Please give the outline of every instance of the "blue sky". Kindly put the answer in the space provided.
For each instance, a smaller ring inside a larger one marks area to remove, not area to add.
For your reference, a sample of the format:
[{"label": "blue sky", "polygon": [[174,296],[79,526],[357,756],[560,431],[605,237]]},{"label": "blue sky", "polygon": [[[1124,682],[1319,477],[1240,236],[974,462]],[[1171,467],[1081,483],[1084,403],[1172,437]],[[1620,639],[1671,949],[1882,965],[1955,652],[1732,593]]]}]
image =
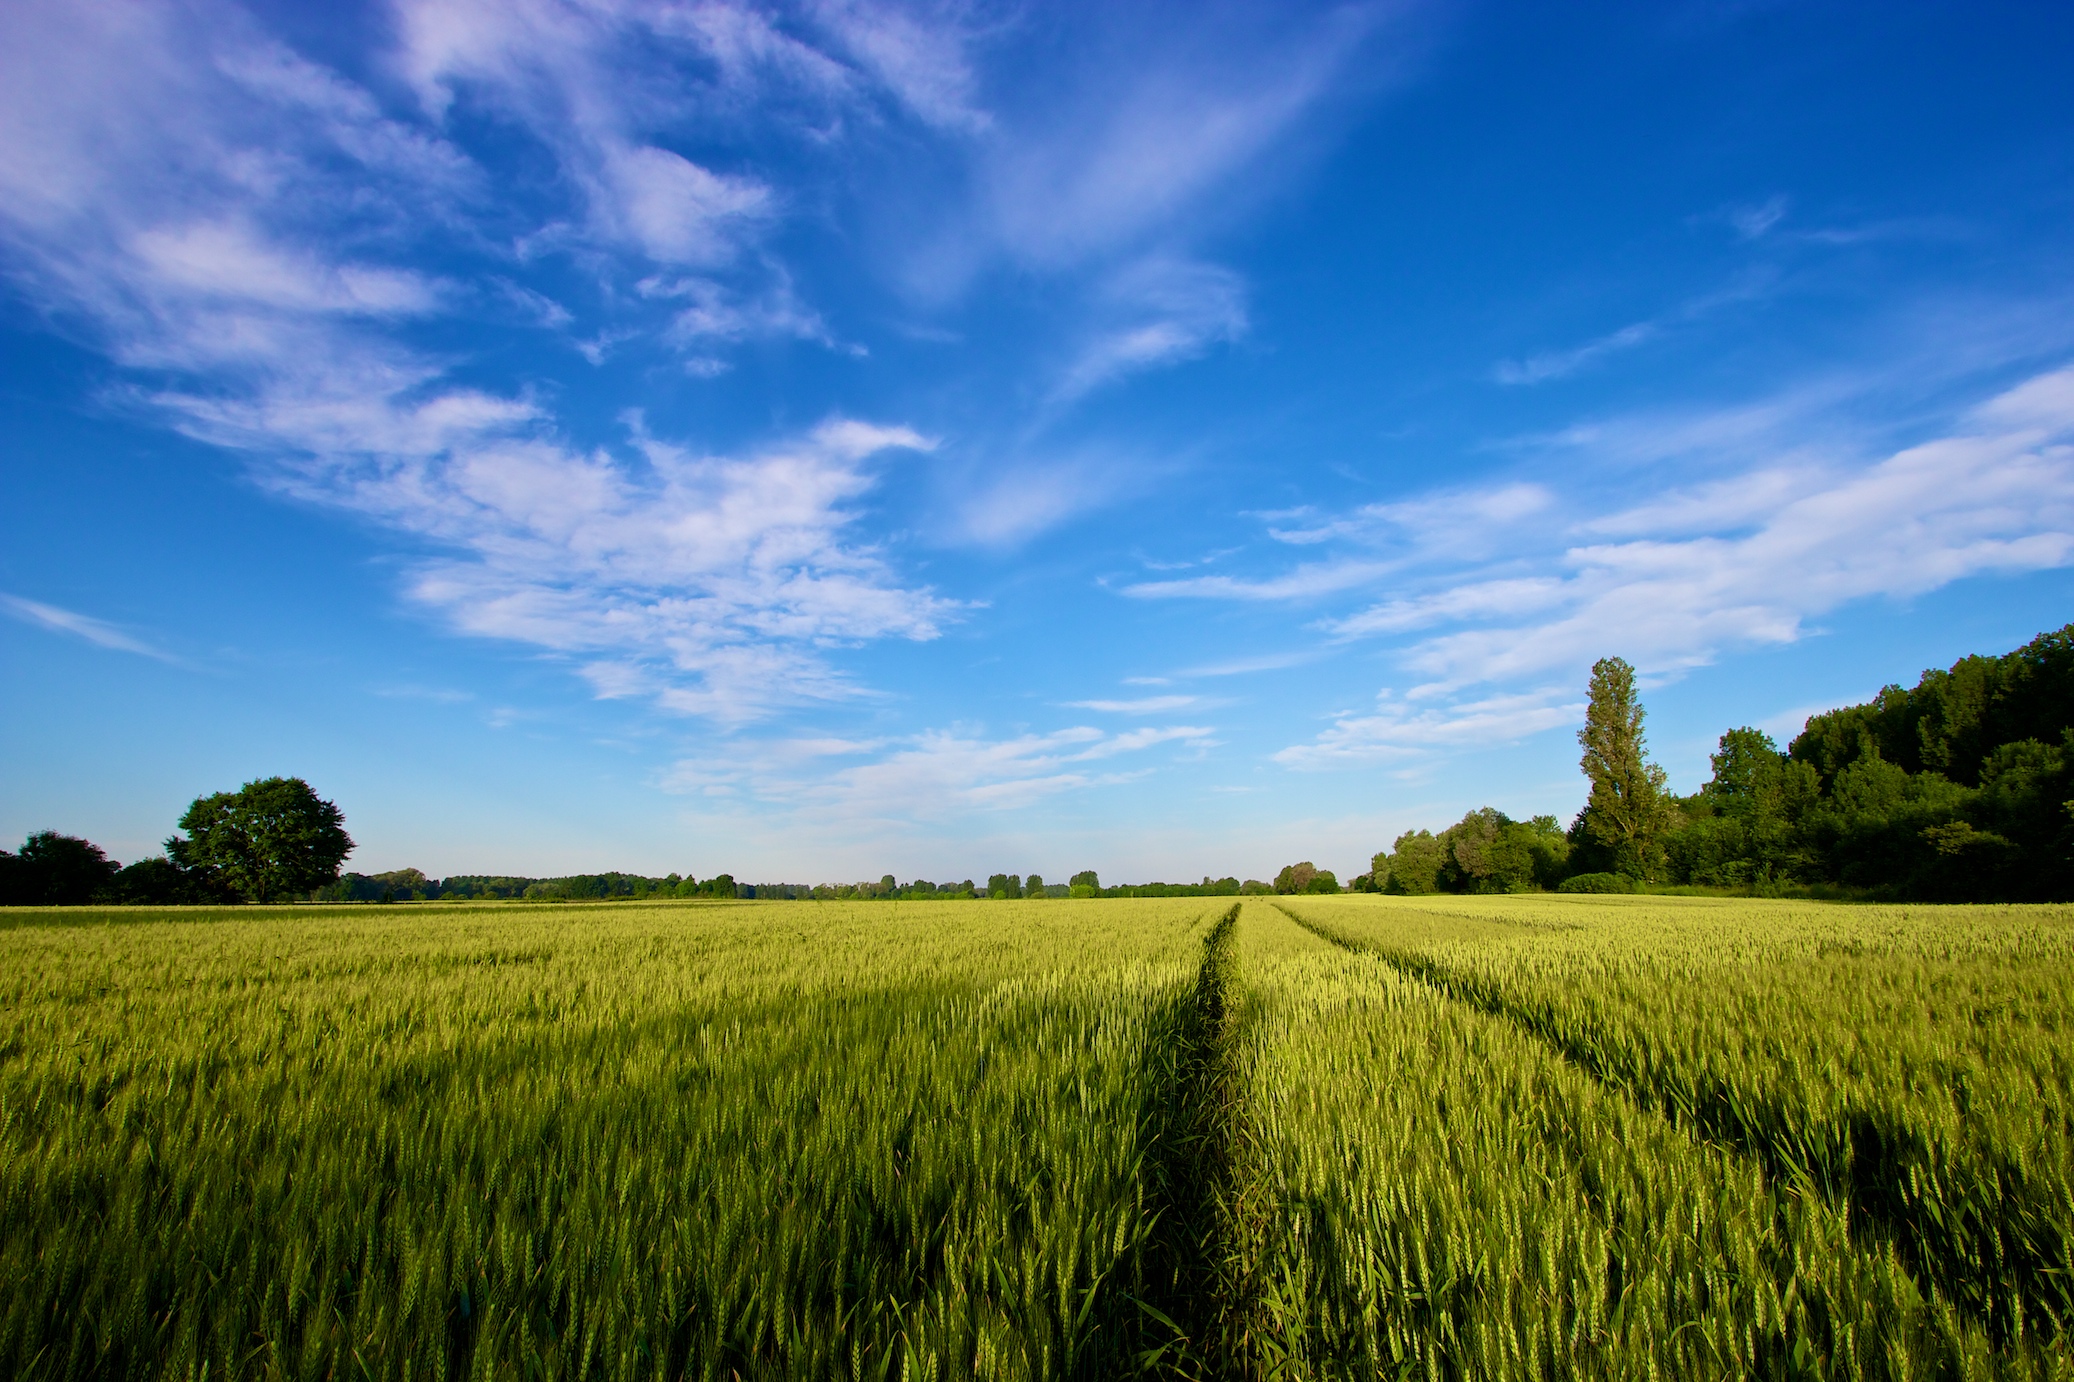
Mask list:
[{"label": "blue sky", "polygon": [[140,857],[195,795],[272,773],[303,775],[346,810],[358,869],[544,873],[612,868],[805,881],[1098,869],[1109,879],[1260,876],[1301,857],[1349,874],[1409,825],[1441,826],[1475,805],[1569,817],[1583,799],[1573,736],[1590,662],[1616,652],[1643,669],[1654,752],[1685,791],[1721,730],[1753,722],[1788,738],[1804,716],[1974,651],[2003,651],[2074,614],[2074,9],[2051,5],[892,5],[413,0],[365,6],[15,2],[0,12],[0,658],[0,835],[54,827]]}]

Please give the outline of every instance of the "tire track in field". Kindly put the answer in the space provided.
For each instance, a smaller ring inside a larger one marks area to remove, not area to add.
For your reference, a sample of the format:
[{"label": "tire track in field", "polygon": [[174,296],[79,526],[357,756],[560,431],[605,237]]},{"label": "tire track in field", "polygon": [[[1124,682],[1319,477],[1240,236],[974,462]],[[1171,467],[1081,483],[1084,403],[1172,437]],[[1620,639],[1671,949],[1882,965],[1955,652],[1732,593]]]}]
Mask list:
[{"label": "tire track in field", "polygon": [[[2038,1224],[2012,1242],[1996,1223],[1925,1222],[1903,1202],[1904,1187],[1918,1168],[1945,1159],[1914,1129],[1862,1111],[1842,1125],[1803,1126],[1788,1111],[1715,1080],[1678,1087],[1653,1077],[1643,1058],[1613,1034],[1565,1023],[1558,1015],[1509,998],[1495,985],[1420,956],[1363,945],[1274,903],[1292,922],[1348,952],[1371,956],[1444,997],[1511,1024],[1602,1085],[1696,1138],[1755,1161],[1775,1182],[1803,1187],[1846,1213],[1857,1235],[1868,1224],[1875,1244],[1893,1246],[1906,1270],[1986,1329],[1998,1348],[2029,1332],[2053,1341],[2074,1321],[2074,1281],[2069,1280],[2065,1236],[2052,1224]],[[1985,1239],[2000,1251],[2001,1262],[1982,1271],[1972,1247]],[[2019,1303],[2013,1310],[2006,1279],[2014,1278]]]},{"label": "tire track in field", "polygon": [[1236,932],[1240,908],[1235,902],[1206,935],[1198,977],[1179,1014],[1165,1076],[1162,1109],[1147,1168],[1159,1217],[1142,1279],[1139,1367],[1147,1375],[1197,1379],[1249,1379],[1272,1375],[1273,1333],[1262,1301],[1261,1244],[1270,1216],[1247,1099],[1246,1034],[1251,1015],[1239,970]]}]

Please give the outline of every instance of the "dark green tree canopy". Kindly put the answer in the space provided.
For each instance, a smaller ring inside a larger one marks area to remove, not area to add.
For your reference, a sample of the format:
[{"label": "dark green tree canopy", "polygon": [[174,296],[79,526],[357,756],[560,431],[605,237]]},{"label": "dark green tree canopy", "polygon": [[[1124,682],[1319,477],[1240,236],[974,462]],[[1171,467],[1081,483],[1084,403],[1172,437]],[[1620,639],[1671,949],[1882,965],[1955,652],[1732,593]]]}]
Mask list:
[{"label": "dark green tree canopy", "polygon": [[1377,885],[1381,890],[1400,895],[1424,895],[1438,891],[1441,885],[1441,872],[1446,856],[1446,848],[1428,829],[1403,832],[1396,840],[1389,855],[1379,856],[1372,864]]},{"label": "dark green tree canopy", "polygon": [[1398,895],[1419,895],[1440,892],[1504,892],[1556,886],[1564,876],[1570,847],[1555,817],[1546,814],[1518,822],[1491,807],[1468,812],[1463,819],[1437,835],[1423,829],[1400,834],[1391,852],[1374,856],[1366,888]]},{"label": "dark green tree canopy", "polygon": [[185,835],[167,840],[167,854],[182,868],[207,874],[250,901],[261,902],[302,895],[334,882],[354,844],[344,829],[342,812],[332,803],[321,799],[302,778],[274,778],[251,781],[234,793],[219,793],[195,800],[178,823]]},{"label": "dark green tree canopy", "polygon": [[124,867],[96,899],[127,905],[225,904],[240,901],[239,895],[228,890],[220,880],[205,873],[186,870],[164,856],[151,856]]},{"label": "dark green tree canopy", "polygon": [[15,905],[70,906],[88,904],[106,889],[121,867],[88,840],[46,830],[28,836],[18,856],[0,852],[0,903]]},{"label": "dark green tree canopy", "polygon": [[2027,740],[2054,745],[2074,722],[2074,624],[2069,624],[2007,654],[1966,656],[1947,670],[1927,669],[1913,689],[1888,685],[1869,703],[1837,709],[1811,718],[1789,749],[1792,757],[1815,767],[1825,792],[1848,765],[1876,755],[1912,774],[1931,770],[1965,786],[1977,786],[2000,745]]},{"label": "dark green tree canopy", "polygon": [[1770,736],[1752,727],[1731,729],[1721,736],[1717,750],[1711,757],[1712,777],[1703,789],[1706,795],[1722,805],[1746,803],[1754,799],[1770,776],[1776,773],[1783,756]]},{"label": "dark green tree canopy", "polygon": [[1273,884],[1276,894],[1337,893],[1340,889],[1335,875],[1328,871],[1319,869],[1309,860],[1281,868]]}]

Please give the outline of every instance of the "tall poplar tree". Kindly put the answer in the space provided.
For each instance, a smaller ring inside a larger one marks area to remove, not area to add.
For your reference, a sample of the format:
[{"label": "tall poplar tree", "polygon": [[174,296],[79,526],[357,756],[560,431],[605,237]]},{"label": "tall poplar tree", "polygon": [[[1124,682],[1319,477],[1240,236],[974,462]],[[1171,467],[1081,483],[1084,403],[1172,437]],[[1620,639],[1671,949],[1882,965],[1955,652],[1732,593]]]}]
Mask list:
[{"label": "tall poplar tree", "polygon": [[1618,872],[1644,879],[1656,871],[1672,808],[1665,790],[1666,774],[1647,759],[1643,728],[1645,713],[1636,694],[1634,668],[1622,658],[1601,658],[1592,668],[1586,723],[1577,736],[1583,751],[1581,766],[1592,785],[1583,820],[1585,834],[1611,854]]}]

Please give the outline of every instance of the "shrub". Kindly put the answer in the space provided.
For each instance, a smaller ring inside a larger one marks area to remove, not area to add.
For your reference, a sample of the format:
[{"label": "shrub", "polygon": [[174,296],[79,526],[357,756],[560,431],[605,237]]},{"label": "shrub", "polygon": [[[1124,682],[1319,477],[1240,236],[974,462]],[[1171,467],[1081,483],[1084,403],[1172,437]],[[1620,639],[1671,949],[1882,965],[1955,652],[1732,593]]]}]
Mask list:
[{"label": "shrub", "polygon": [[1576,875],[1560,883],[1558,891],[1565,893],[1582,894],[1631,893],[1635,891],[1635,881],[1621,874],[1599,872]]}]

